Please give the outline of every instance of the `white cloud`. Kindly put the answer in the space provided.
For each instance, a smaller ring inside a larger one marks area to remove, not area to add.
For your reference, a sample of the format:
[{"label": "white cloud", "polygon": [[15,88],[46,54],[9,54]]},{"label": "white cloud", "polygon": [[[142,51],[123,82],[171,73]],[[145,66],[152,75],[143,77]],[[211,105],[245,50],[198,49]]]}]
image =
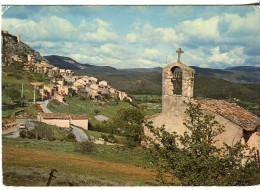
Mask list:
[{"label": "white cloud", "polygon": [[215,47],[210,50],[212,55],[208,57],[207,61],[212,62],[217,64],[224,63],[230,65],[243,65],[243,64],[245,61],[246,57],[243,53],[243,49],[242,47],[236,48],[227,52],[223,53],[220,52],[220,48],[219,47]]},{"label": "white cloud", "polygon": [[236,35],[240,36],[251,35],[259,34],[260,30],[260,24],[259,26],[260,20],[260,14],[259,10],[257,11],[248,13],[246,16],[242,17],[238,15],[234,14],[225,14],[221,19],[221,24],[226,24],[227,26],[227,34],[231,36],[232,35]]},{"label": "white cloud", "polygon": [[182,33],[182,40],[186,41],[193,40],[194,38],[213,42],[219,40],[220,36],[218,30],[218,24],[219,18],[217,17],[213,17],[207,20],[204,20],[201,18],[189,21],[185,21],[178,25],[177,28],[178,33]]},{"label": "white cloud", "polygon": [[[169,43],[169,42],[173,43],[173,41],[178,39],[179,38],[176,34],[173,28],[169,28],[165,27],[166,28],[161,27],[157,28],[152,27],[149,23],[145,23],[138,31],[129,33],[126,35],[126,39],[131,43],[143,43],[146,45],[150,45],[160,43]],[[136,28],[135,24],[134,27]]]},{"label": "white cloud", "polygon": [[153,49],[145,48],[144,53],[144,57],[150,59],[159,59],[157,58],[161,56],[160,52],[156,49]]},{"label": "white cloud", "polygon": [[106,54],[108,56],[116,58],[121,59],[127,58],[129,54],[129,50],[123,46],[114,44],[105,44],[100,47],[100,52]]}]

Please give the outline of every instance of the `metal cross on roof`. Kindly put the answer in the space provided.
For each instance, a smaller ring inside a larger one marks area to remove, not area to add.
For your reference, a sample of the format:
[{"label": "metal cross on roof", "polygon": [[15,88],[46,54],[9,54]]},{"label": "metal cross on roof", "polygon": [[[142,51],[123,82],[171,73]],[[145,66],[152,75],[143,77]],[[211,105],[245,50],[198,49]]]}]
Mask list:
[{"label": "metal cross on roof", "polygon": [[185,53],[184,52],[181,48],[177,48],[179,49],[175,52],[178,53],[178,60],[176,61],[180,62],[181,53]]}]

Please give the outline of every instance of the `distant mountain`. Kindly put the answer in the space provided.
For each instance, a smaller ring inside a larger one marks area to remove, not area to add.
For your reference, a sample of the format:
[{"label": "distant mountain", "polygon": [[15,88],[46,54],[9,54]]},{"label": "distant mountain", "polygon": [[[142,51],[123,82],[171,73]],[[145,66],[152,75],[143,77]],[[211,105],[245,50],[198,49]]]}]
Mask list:
[{"label": "distant mountain", "polygon": [[67,69],[83,69],[90,66],[91,65],[86,64],[84,65],[80,63],[79,63],[71,58],[63,56],[55,55],[47,55],[49,56],[44,56],[44,58],[46,58],[50,63],[51,64],[60,68]]},{"label": "distant mountain", "polygon": [[225,70],[234,71],[238,71],[247,72],[255,75],[259,75],[260,77],[260,67],[252,66],[238,66],[234,67],[230,67],[225,69]]},{"label": "distant mountain", "polygon": [[162,68],[160,67],[156,67],[152,68],[138,68],[124,69],[119,69],[122,71],[127,71],[132,72],[130,71],[137,72],[161,72]]},{"label": "distant mountain", "polygon": [[202,68],[194,66],[190,66],[195,70],[195,74],[199,75],[210,76],[217,78],[226,80],[232,82],[239,83],[258,84],[260,83],[260,75],[255,74],[251,72],[241,71],[236,70],[218,69]]},{"label": "distant mountain", "polygon": [[44,56],[50,63],[51,64],[60,68],[66,69],[70,69],[74,70],[78,73],[85,74],[96,74],[100,72],[109,72],[112,70],[116,70],[115,68],[107,66],[97,66],[89,64],[83,64],[76,61],[71,58],[63,56],[55,55],[47,55],[49,56]]},{"label": "distant mountain", "polygon": [[[127,80],[134,80],[139,78],[143,78],[149,81],[155,82],[157,85],[161,85],[161,81],[154,81],[154,78],[159,79],[158,75],[162,75],[161,74],[162,67],[146,68],[141,68],[121,69],[117,69],[113,67],[107,66],[97,66],[90,64],[82,64],[68,57],[53,55],[48,56],[44,56],[50,63],[61,68],[69,69],[73,69],[77,74],[86,75],[92,75],[98,77],[104,78],[108,78],[108,76],[112,78],[117,77],[123,78]],[[202,68],[193,66],[191,67],[195,70],[195,74],[199,75],[210,76],[217,78],[226,80],[232,82],[239,83],[256,84],[260,83],[259,67],[235,67],[224,69],[218,69]]]}]

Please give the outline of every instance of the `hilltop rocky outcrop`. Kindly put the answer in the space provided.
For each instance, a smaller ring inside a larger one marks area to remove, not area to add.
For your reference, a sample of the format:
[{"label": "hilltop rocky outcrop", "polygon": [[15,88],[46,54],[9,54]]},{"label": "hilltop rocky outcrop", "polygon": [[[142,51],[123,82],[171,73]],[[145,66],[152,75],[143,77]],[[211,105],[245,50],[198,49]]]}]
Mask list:
[{"label": "hilltop rocky outcrop", "polygon": [[27,56],[28,54],[33,55],[36,61],[39,62],[44,61],[48,63],[48,60],[43,57],[42,57],[40,53],[36,51],[28,45],[26,43],[22,42],[19,35],[13,35],[8,33],[10,32],[6,31],[1,31],[2,41],[2,63],[5,64],[9,64],[15,61],[22,62],[26,62],[27,60]]}]

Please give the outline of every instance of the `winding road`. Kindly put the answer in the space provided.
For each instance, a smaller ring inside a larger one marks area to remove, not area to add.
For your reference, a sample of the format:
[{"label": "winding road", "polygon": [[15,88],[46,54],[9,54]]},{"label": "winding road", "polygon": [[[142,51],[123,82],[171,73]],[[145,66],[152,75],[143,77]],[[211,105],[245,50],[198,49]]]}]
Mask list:
[{"label": "winding road", "polygon": [[[88,137],[85,132],[81,129],[75,126],[71,125],[70,127],[72,132],[75,136],[77,141],[80,142],[88,141],[89,140]],[[19,128],[15,128],[9,131],[1,133],[3,137],[12,138],[18,138],[19,136]],[[34,120],[28,119],[16,119],[16,122],[20,124],[26,124],[29,130],[35,127],[35,125],[32,121]],[[37,102],[41,107],[45,113],[53,113],[47,108],[47,104],[50,102],[47,100],[41,102]]]},{"label": "winding road", "polygon": [[80,142],[88,141],[88,137],[85,132],[81,129],[71,125],[70,127],[72,128],[72,131],[75,136],[77,141]]},{"label": "winding road", "polygon": [[41,107],[44,113],[52,113],[47,107],[48,102],[49,104],[49,100],[44,100],[46,101],[38,101],[37,104],[39,104]]}]

